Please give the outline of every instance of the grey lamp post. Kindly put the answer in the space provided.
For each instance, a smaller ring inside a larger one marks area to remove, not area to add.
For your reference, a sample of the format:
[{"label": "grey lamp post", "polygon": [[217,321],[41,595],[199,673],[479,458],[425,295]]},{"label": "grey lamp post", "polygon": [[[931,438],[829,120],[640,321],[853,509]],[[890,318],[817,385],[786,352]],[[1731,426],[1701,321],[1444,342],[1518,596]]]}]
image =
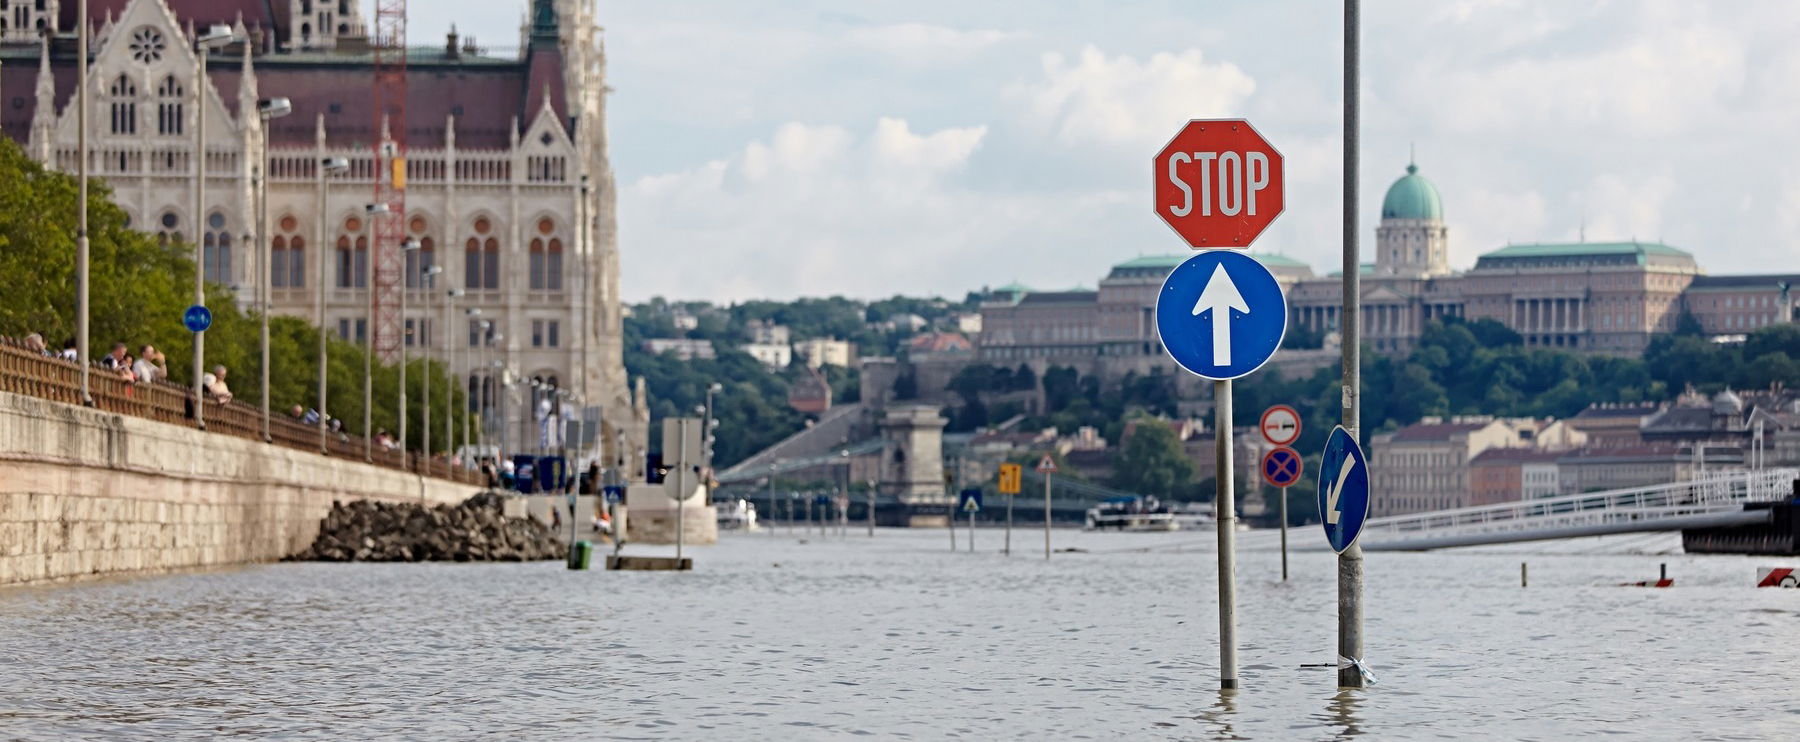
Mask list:
[{"label": "grey lamp post", "polygon": [[[472,393],[465,406],[475,408],[464,412],[462,441],[464,446],[471,446],[474,440],[471,436],[471,417],[480,410],[482,394],[478,385],[476,391]],[[475,366],[473,360],[475,358],[474,343],[468,343],[463,351],[464,387],[476,386]],[[481,310],[477,307],[465,308],[465,316],[472,318],[480,316]],[[482,336],[477,334],[478,340]],[[470,449],[478,452],[479,449]],[[470,322],[476,322],[471,318]]]},{"label": "grey lamp post", "polygon": [[[193,304],[202,306],[206,303],[203,240],[205,225],[205,189],[207,170],[205,99],[204,92],[208,83],[206,69],[209,52],[238,41],[237,37],[230,27],[221,24],[212,26],[196,39],[197,55],[194,79],[195,175],[192,213],[194,262],[195,271]],[[204,430],[204,332],[194,333],[193,380],[194,413],[196,426]]]},{"label": "grey lamp post", "polygon": [[[430,354],[428,346],[429,335],[421,331],[417,342],[424,360],[422,386],[422,412],[421,451],[428,464],[431,456],[430,434],[431,430],[431,406],[432,400],[430,388],[431,377]],[[424,267],[421,273],[420,288],[426,292],[426,314],[430,314],[430,300],[435,293],[432,289],[435,284],[434,277],[443,271],[439,265]],[[426,323],[422,317],[419,325],[422,331]]]},{"label": "grey lamp post", "polygon": [[257,108],[260,124],[260,154],[257,162],[263,173],[258,180],[256,246],[258,256],[260,292],[260,342],[261,364],[260,368],[262,435],[265,442],[271,441],[270,358],[269,319],[272,275],[268,233],[268,174],[269,130],[271,121],[291,114],[292,106],[288,98],[278,97],[259,101]]},{"label": "grey lamp post", "polygon": [[[365,245],[362,277],[367,296],[364,332],[364,396],[363,435],[365,443],[365,461],[372,461],[373,445],[372,415],[373,393],[372,379],[373,339],[375,316],[375,295],[371,273],[372,265],[370,252],[373,248],[373,221],[375,216],[389,213],[388,204],[377,204],[365,205]],[[353,259],[352,273],[354,278],[356,267]]]},{"label": "grey lamp post", "polygon": [[[443,318],[443,356],[448,378],[455,379],[451,341],[453,320],[452,315],[456,299],[463,295],[463,289],[450,289],[445,294]],[[454,409],[454,388],[446,384],[446,409],[444,423],[444,440],[447,449],[453,458],[457,450],[453,433]],[[433,266],[438,268],[438,273],[442,273],[441,266]]]},{"label": "grey lamp post", "polygon": [[407,347],[412,335],[407,330],[406,302],[408,291],[407,282],[414,277],[408,260],[420,247],[420,242],[408,236],[400,245],[404,275],[402,279],[399,294],[399,314],[402,333],[402,339],[398,349],[398,361],[399,365],[397,407],[398,414],[397,433],[403,468],[409,468],[406,460],[409,452],[407,431],[409,414],[407,399],[408,358]]},{"label": "grey lamp post", "polygon": [[321,453],[328,452],[328,408],[327,395],[328,357],[327,322],[327,264],[325,247],[327,243],[327,193],[326,186],[328,177],[346,172],[350,168],[347,159],[340,157],[327,157],[319,159],[317,175],[317,230],[315,238],[315,249],[318,254],[316,276],[316,322],[319,334],[317,356],[318,365],[317,402],[319,442]]}]

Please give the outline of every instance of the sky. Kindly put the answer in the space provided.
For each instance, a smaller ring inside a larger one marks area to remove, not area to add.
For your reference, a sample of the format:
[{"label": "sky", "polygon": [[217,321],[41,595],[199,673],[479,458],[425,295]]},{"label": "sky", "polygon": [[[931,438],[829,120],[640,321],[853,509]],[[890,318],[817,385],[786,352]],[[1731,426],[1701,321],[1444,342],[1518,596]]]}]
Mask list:
[{"label": "sky", "polygon": [[[619,188],[622,291],[628,302],[657,296],[726,302],[804,296],[961,295],[1015,281],[1044,290],[1094,286],[1114,262],[1188,249],[1152,212],[1149,162],[1189,118],[1246,117],[1285,156],[1288,208],[1252,247],[1305,260],[1320,274],[1337,266],[1341,248],[1342,4],[1325,0],[1067,0],[864,0],[600,0],[609,58],[611,143]],[[1455,269],[1511,242],[1657,240],[1689,250],[1711,274],[1800,271],[1800,151],[1789,139],[1800,121],[1800,3],[1766,0],[1720,3],[1665,0],[1367,0],[1362,6],[1361,255],[1371,261],[1380,197],[1416,152],[1416,164],[1441,192]],[[440,39],[451,23],[490,47],[516,48],[526,0],[414,0],[408,29],[414,44]]]}]

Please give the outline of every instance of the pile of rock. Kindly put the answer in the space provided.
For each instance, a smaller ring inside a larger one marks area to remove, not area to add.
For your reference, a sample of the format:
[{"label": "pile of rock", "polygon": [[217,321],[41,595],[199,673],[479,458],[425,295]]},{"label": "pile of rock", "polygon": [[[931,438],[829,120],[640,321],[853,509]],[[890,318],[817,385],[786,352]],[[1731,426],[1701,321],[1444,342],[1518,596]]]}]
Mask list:
[{"label": "pile of rock", "polygon": [[566,558],[567,543],[547,526],[531,518],[508,518],[502,514],[502,496],[483,492],[456,506],[364,501],[337,502],[322,523],[318,537],[308,549],[289,558],[296,561],[368,561],[373,562],[460,561],[530,561]]}]

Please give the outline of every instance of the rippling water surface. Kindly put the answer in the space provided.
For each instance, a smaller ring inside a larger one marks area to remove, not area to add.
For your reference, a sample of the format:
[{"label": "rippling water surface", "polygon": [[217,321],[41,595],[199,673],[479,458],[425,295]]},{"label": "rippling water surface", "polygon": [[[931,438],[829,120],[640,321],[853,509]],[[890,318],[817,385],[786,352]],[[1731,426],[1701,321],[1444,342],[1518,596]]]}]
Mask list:
[{"label": "rippling water surface", "polygon": [[[924,739],[1284,739],[1564,738],[1800,739],[1800,591],[1751,588],[1755,566],[1796,559],[1656,555],[1676,548],[1673,537],[1591,540],[1482,551],[1368,555],[1367,657],[1380,683],[1365,692],[1339,693],[1332,670],[1299,667],[1335,660],[1335,571],[1329,553],[1296,553],[1292,581],[1281,584],[1276,552],[1245,548],[1239,562],[1241,692],[1218,692],[1216,585],[1210,533],[1139,535],[1056,534],[1057,546],[1089,550],[1042,559],[1040,532],[1016,532],[1014,556],[1001,556],[999,531],[980,531],[976,553],[951,553],[945,532],[883,530],[872,541],[854,527],[848,537],[730,533],[715,547],[692,549],[698,569],[691,574],[568,572],[559,565],[268,565],[234,571],[0,591],[0,738],[425,738],[818,739],[864,735]],[[1652,578],[1666,561],[1677,586],[1663,590],[1616,587],[1619,582]],[[1519,588],[1519,561],[1530,561],[1531,586]]]}]

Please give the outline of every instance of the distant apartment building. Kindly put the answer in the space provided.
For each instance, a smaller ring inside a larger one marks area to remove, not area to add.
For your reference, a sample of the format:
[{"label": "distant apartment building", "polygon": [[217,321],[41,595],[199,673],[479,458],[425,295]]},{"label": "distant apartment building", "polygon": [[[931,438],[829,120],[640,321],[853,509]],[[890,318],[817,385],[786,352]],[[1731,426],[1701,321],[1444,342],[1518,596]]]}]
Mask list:
[{"label": "distant apartment building", "polygon": [[[1673,331],[1681,311],[1691,312],[1710,335],[1734,335],[1795,319],[1800,300],[1789,288],[1800,281],[1800,274],[1706,276],[1689,252],[1659,243],[1638,241],[1514,244],[1482,254],[1469,271],[1453,272],[1448,261],[1448,229],[1437,188],[1410,164],[1384,197],[1376,233],[1374,262],[1361,265],[1361,337],[1378,351],[1407,353],[1430,321],[1445,317],[1495,320],[1521,334],[1526,345],[1625,355],[1641,353],[1654,333]],[[1155,298],[1164,278],[1187,254],[1142,257],[1116,264],[1095,290],[1038,291],[1017,284],[990,291],[983,303],[979,353],[982,362],[1074,365],[1094,373],[1115,375],[1146,368],[1131,359],[1147,359],[1166,366],[1154,321]],[[1318,278],[1306,264],[1278,255],[1252,255],[1272,271],[1287,294],[1291,324],[1327,333],[1338,329],[1342,295],[1337,272]]]},{"label": "distant apartment building", "polygon": [[1498,504],[1560,495],[1558,460],[1563,453],[1530,448],[1491,448],[1471,459],[1469,466],[1470,497],[1468,503],[1471,507]]},{"label": "distant apartment building", "polygon": [[793,350],[809,368],[815,369],[826,366],[850,367],[855,359],[855,346],[847,341],[823,338],[801,340],[793,345]]},{"label": "distant apartment building", "polygon": [[792,362],[793,354],[792,348],[786,343],[758,343],[745,344],[738,349],[750,355],[765,366],[774,369],[784,369]]},{"label": "distant apartment building", "polygon": [[1602,448],[1635,446],[1643,444],[1641,428],[1645,421],[1665,408],[1666,404],[1654,403],[1595,403],[1566,421],[1568,425],[1586,435],[1589,446]]},{"label": "distant apartment building", "polygon": [[969,312],[954,315],[950,319],[949,325],[954,331],[969,336],[978,335],[983,329],[982,317],[979,312]]},{"label": "distant apartment building", "polygon": [[[1483,471],[1484,481],[1474,483],[1472,463],[1485,452],[1496,449],[1553,450],[1582,444],[1584,437],[1561,423],[1524,418],[1495,418],[1484,416],[1442,418],[1427,417],[1419,423],[1373,437],[1370,467],[1373,475],[1371,515],[1381,516],[1466,507],[1475,504],[1477,491],[1484,497],[1497,497],[1514,486],[1511,472]],[[1516,485],[1522,498],[1524,489],[1522,468]]]},{"label": "distant apartment building", "polygon": [[677,358],[684,361],[699,359],[712,359],[716,357],[716,351],[711,341],[700,339],[674,338],[656,338],[643,341],[642,347],[645,352],[657,355],[672,353]]},{"label": "distant apartment building", "polygon": [[751,338],[751,343],[765,345],[788,345],[790,340],[790,330],[787,326],[761,320],[751,320],[746,323],[746,328]]}]

